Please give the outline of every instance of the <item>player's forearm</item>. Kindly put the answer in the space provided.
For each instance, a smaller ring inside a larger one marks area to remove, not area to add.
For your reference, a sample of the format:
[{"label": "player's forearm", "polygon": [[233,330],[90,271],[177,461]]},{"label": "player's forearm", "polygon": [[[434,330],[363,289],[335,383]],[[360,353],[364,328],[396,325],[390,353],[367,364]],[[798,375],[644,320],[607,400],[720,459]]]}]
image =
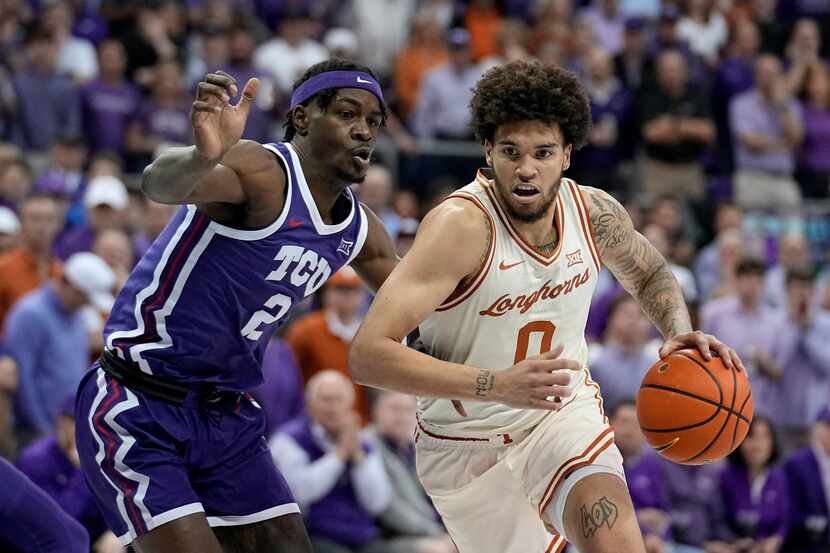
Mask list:
[{"label": "player's forearm", "polygon": [[464,365],[442,361],[408,347],[390,338],[361,337],[359,333],[350,349],[349,362],[350,370],[355,381],[360,384],[425,397],[463,400],[467,399],[492,400],[491,394],[495,380],[494,372],[486,369],[477,369]]},{"label": "player's forearm", "polygon": [[689,313],[679,284],[672,273],[668,264],[664,260],[642,283],[640,287],[632,292],[643,311],[655,325],[666,339],[684,333],[693,331]]},{"label": "player's forearm", "polygon": [[170,148],[144,169],[142,179],[142,189],[147,196],[155,201],[163,203],[177,203],[187,198],[196,187],[200,178],[208,173],[218,164],[219,160],[208,160],[200,155],[195,146]]}]

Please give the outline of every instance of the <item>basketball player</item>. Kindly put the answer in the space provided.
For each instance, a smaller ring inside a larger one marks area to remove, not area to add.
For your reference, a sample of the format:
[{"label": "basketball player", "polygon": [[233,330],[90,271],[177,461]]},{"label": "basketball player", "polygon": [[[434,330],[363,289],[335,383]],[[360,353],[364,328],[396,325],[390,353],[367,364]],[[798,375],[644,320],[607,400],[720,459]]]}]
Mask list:
[{"label": "basketball player", "polygon": [[[351,370],[359,383],[420,395],[417,443],[417,471],[461,553],[520,553],[561,551],[570,539],[581,553],[644,552],[643,542],[625,484],[621,457],[615,445],[598,389],[585,365],[587,351],[584,328],[598,272],[605,263],[667,339],[660,354],[687,347],[698,347],[707,360],[715,350],[730,368],[741,365],[736,353],[713,337],[693,331],[681,292],[665,260],[634,228],[622,205],[600,190],[582,187],[561,175],[569,166],[572,150],[586,143],[591,119],[588,101],[575,76],[559,68],[521,60],[489,70],[478,83],[471,103],[473,125],[483,145],[488,168],[479,172],[473,182],[447,198],[424,219],[411,250],[381,288],[351,348]],[[418,328],[422,352],[403,346],[400,341]]]},{"label": "basketball player", "polygon": [[394,247],[378,218],[360,205],[348,186],[364,179],[386,109],[380,88],[370,69],[339,59],[311,66],[295,86],[286,123],[286,142],[266,145],[239,140],[258,85],[254,78],[245,83],[238,105],[229,103],[239,90],[233,79],[224,73],[209,74],[200,84],[191,114],[195,146],[168,150],[144,171],[143,190],[152,200],[183,205],[134,269],[116,301],[104,331],[106,352],[80,384],[77,405],[77,444],[83,470],[115,535],[141,553],[311,552],[298,509],[282,476],[276,471],[263,435],[265,421],[258,405],[244,392],[262,383],[260,363],[268,341],[295,304],[316,291],[341,267],[352,262],[371,287],[378,287],[396,262]]}]

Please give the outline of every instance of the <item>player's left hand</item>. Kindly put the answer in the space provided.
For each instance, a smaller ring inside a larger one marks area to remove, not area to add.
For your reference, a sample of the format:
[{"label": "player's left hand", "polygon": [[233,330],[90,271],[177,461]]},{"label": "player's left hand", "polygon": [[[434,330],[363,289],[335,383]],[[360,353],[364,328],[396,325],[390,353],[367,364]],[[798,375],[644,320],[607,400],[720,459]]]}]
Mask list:
[{"label": "player's left hand", "polygon": [[725,366],[730,369],[735,369],[739,371],[745,371],[745,367],[736,351],[725,344],[712,335],[706,334],[698,330],[691,332],[677,335],[665,342],[659,351],[660,358],[663,358],[676,351],[689,348],[695,348],[699,350],[703,358],[707,361],[711,360],[713,353],[721,358]]}]

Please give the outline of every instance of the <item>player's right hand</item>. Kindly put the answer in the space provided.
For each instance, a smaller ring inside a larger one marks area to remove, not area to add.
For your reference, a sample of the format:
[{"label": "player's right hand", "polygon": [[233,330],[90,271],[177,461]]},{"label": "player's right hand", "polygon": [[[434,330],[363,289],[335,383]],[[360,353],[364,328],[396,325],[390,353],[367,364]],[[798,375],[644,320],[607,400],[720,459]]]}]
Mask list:
[{"label": "player's right hand", "polygon": [[570,381],[574,371],[581,370],[582,366],[579,362],[559,357],[564,349],[561,345],[545,353],[522,361],[504,371],[497,372],[490,396],[495,401],[517,408],[556,410],[562,406],[561,399],[571,394]]},{"label": "player's right hand", "polygon": [[240,99],[236,105],[231,105],[231,99],[238,94],[238,87],[234,78],[221,71],[208,74],[198,85],[196,99],[193,103],[190,115],[194,133],[194,139],[197,150],[201,156],[208,160],[220,160],[229,149],[240,140],[247,118],[259,84],[258,78],[251,78],[244,86]]}]

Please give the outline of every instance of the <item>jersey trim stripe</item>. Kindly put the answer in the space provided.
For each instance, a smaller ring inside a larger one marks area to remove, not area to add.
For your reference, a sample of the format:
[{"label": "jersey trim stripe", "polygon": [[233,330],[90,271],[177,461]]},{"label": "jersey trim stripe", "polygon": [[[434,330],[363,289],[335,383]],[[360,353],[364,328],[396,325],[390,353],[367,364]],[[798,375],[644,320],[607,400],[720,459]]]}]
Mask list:
[{"label": "jersey trim stripe", "polygon": [[420,418],[420,416],[416,416],[416,418],[419,430],[426,435],[432,438],[443,440],[467,442],[489,442],[489,439],[485,438],[465,437],[456,437],[440,435],[431,432],[425,428]]},{"label": "jersey trim stripe", "polygon": [[545,256],[541,254],[530,245],[526,243],[519,233],[515,230],[509,217],[503,210],[496,197],[488,180],[479,173],[476,178],[486,192],[490,201],[493,205],[498,218],[506,228],[513,239],[518,245],[536,261],[545,266],[550,266],[558,257],[561,251],[564,240],[564,212],[562,204],[562,196],[561,191],[557,194],[555,210],[556,210],[556,224],[558,235],[558,240],[556,248],[550,256]]},{"label": "jersey trim stripe", "polygon": [[451,199],[462,199],[470,201],[480,209],[486,216],[492,231],[492,235],[488,250],[487,257],[485,261],[479,269],[477,274],[471,284],[464,289],[456,289],[440,306],[436,308],[436,311],[445,311],[460,304],[474,293],[480,286],[483,282],[490,269],[495,252],[496,246],[496,230],[494,222],[489,212],[479,199],[473,195],[466,192],[457,192],[447,196],[444,201]]},{"label": "jersey trim stripe", "polygon": [[574,181],[568,179],[568,183],[576,205],[580,218],[580,222],[590,251],[596,265],[598,271],[602,271],[602,266],[594,238],[593,228],[590,223],[587,210],[587,206],[584,200],[584,196],[582,191]]},{"label": "jersey trim stripe", "polygon": [[601,271],[602,266],[595,248],[594,242],[590,228],[590,223],[587,218],[587,211],[584,206],[582,201],[581,194],[576,185],[573,181],[567,180],[568,187],[579,215],[580,223],[585,239],[594,262],[598,271]]},{"label": "jersey trim stripe", "polygon": [[555,534],[551,541],[548,547],[545,551],[545,553],[560,553],[564,547],[567,543],[563,537],[559,534]]}]

